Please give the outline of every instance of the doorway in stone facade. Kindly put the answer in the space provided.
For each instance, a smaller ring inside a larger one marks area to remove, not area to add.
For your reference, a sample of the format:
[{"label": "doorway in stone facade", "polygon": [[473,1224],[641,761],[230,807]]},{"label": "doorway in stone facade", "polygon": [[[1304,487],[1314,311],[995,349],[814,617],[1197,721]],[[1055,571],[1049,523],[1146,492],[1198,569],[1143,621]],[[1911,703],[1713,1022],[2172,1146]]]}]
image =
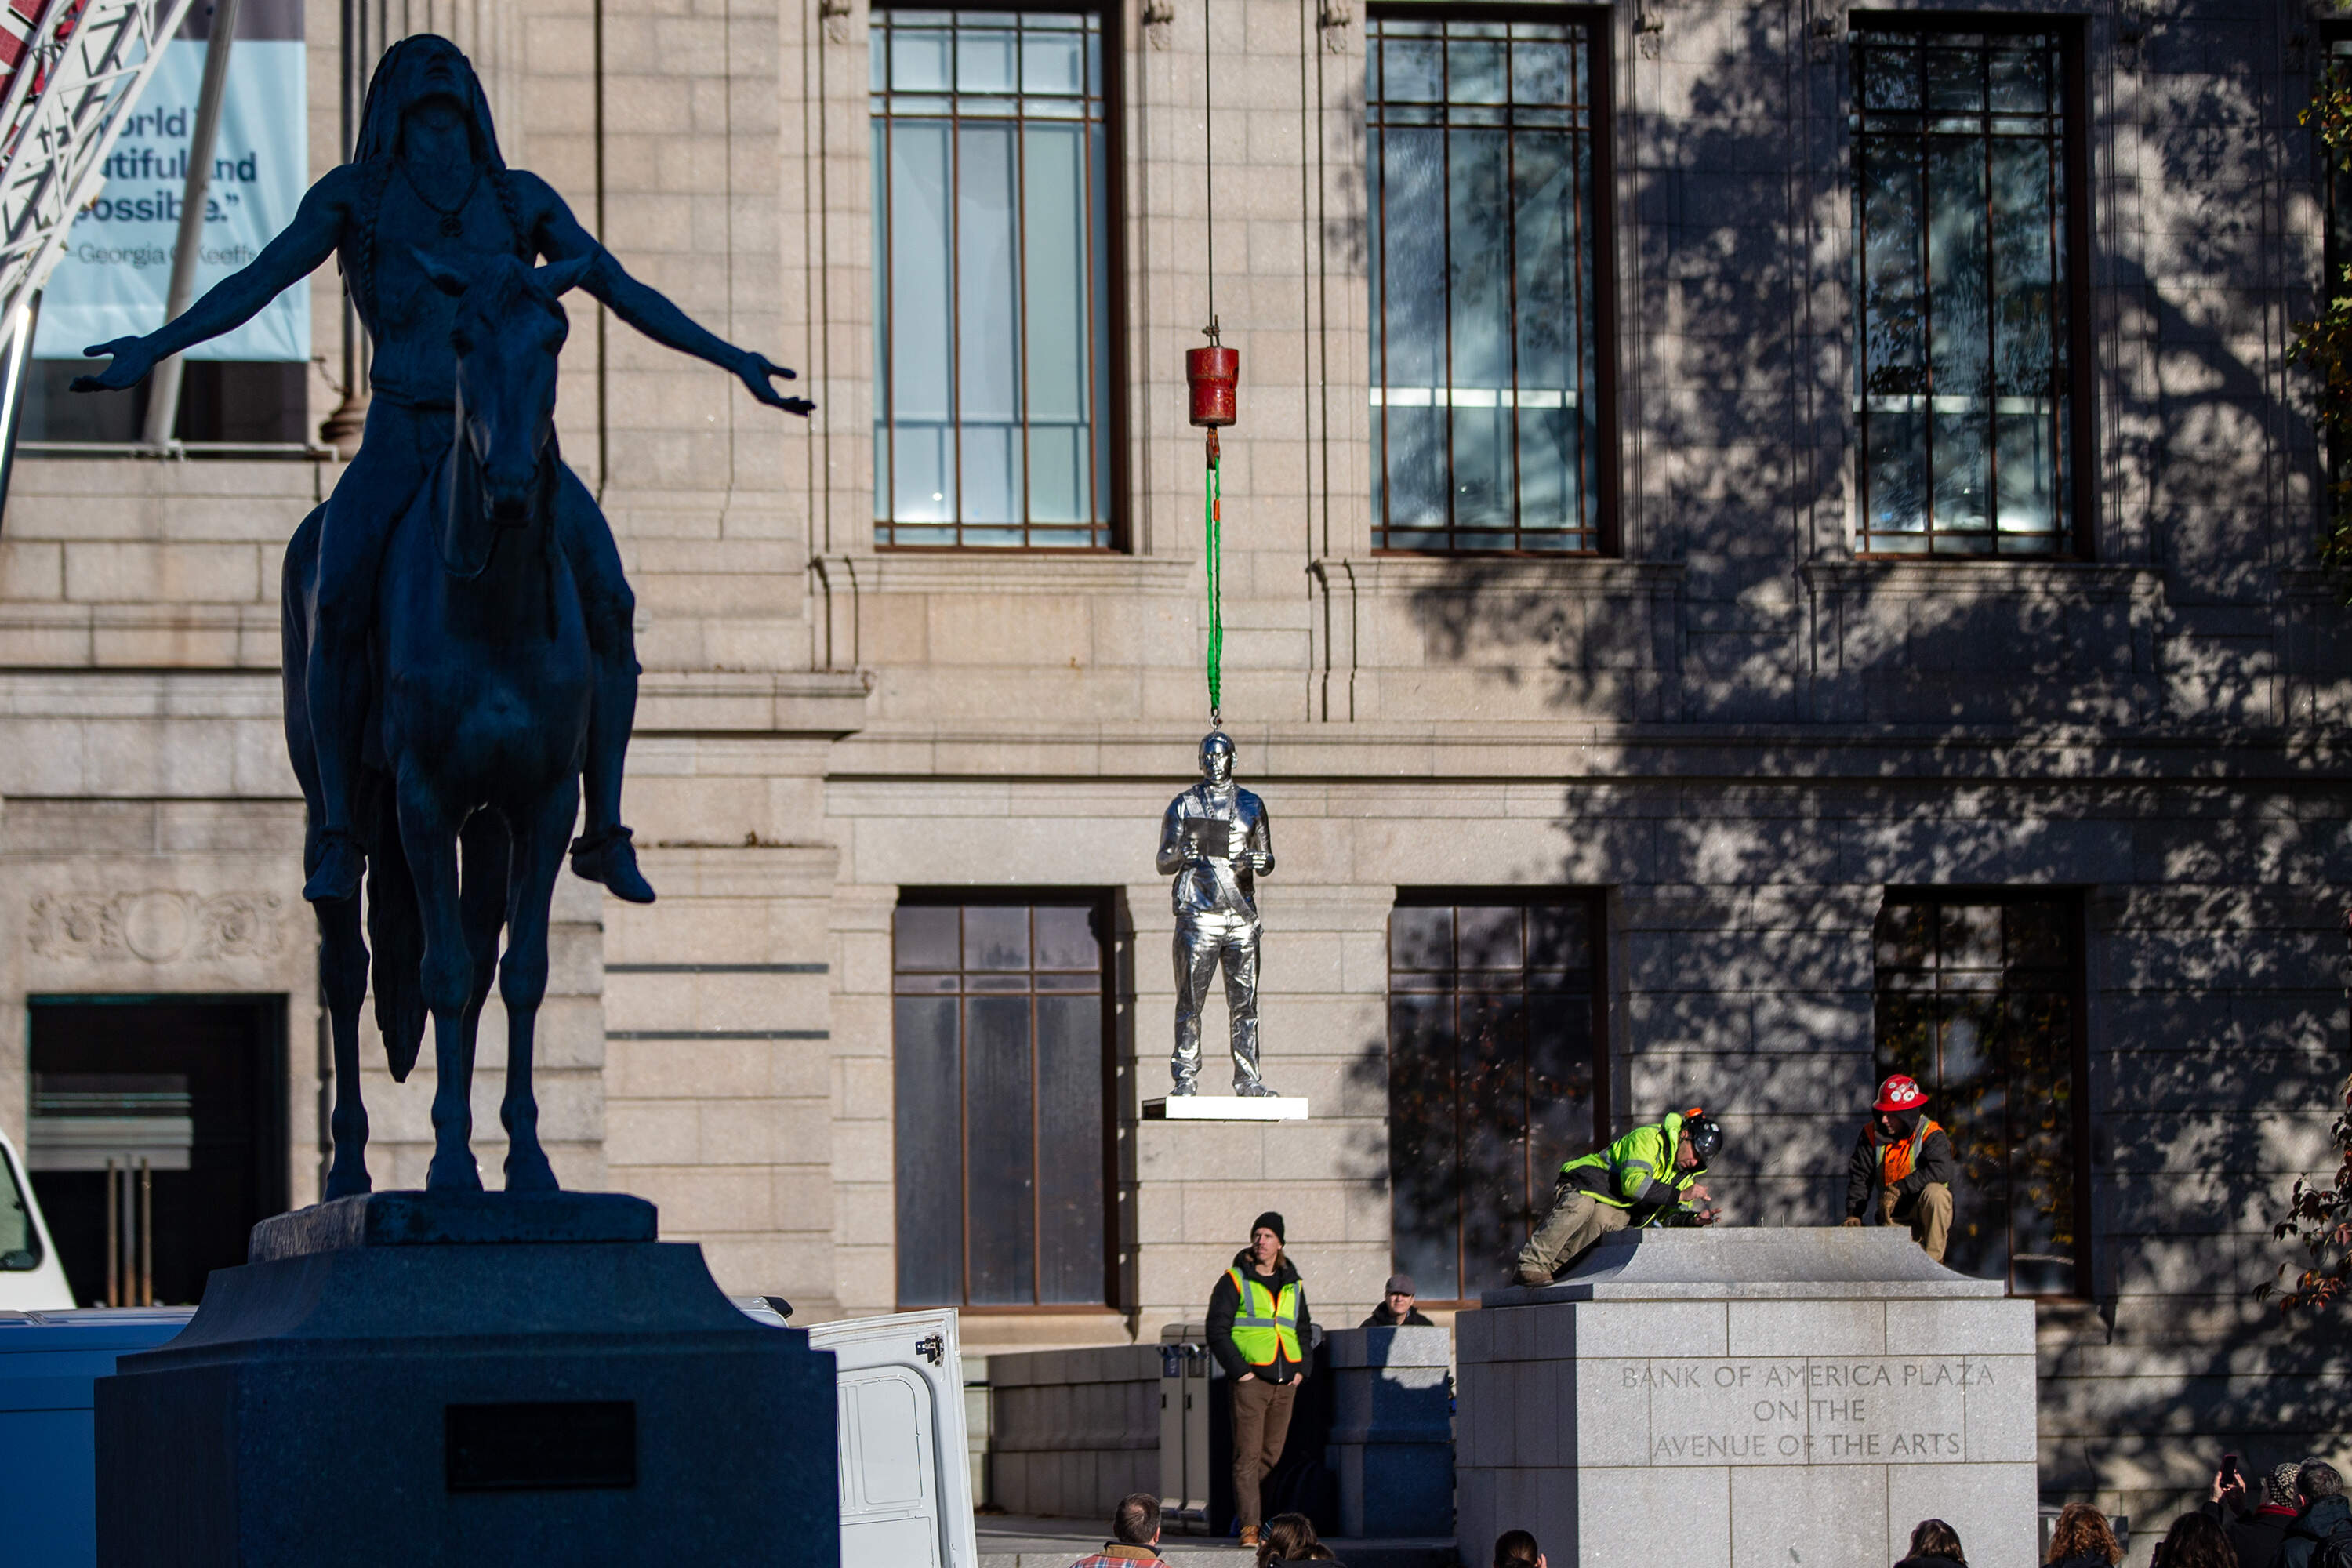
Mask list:
[{"label": "doorway in stone facade", "polygon": [[192,1304],[199,1300],[209,1271],[244,1263],[250,1226],[287,1206],[288,1134],[284,1111],[287,999],[282,995],[40,996],[29,999],[30,1111],[26,1163],[77,1301]]}]

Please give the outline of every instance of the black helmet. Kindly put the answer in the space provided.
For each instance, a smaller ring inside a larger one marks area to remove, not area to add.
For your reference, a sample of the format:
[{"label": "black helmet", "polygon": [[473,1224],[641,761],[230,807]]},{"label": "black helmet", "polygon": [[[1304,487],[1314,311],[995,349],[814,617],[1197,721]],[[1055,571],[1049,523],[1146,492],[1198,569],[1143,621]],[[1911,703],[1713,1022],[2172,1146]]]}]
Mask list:
[{"label": "black helmet", "polygon": [[1696,1111],[1685,1120],[1682,1131],[1690,1138],[1694,1153],[1701,1166],[1706,1166],[1723,1145],[1723,1133],[1719,1125],[1713,1118]]}]

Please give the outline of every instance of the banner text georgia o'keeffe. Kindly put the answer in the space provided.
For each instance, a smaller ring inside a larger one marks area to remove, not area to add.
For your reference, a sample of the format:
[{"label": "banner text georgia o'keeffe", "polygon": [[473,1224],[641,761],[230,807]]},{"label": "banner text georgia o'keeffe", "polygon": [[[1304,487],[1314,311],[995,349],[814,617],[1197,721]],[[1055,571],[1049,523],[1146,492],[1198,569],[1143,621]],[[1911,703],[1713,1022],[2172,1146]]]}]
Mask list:
[{"label": "banner text georgia o'keeffe", "polygon": [[[62,258],[45,289],[34,353],[37,357],[81,361],[84,345],[155,331],[163,322],[184,191],[189,147],[206,44],[176,37],[103,165],[107,184],[73,223]],[[195,297],[254,259],[263,246],[291,220],[308,184],[305,46],[300,37],[254,37],[254,26],[242,24],[230,58],[195,281]],[[244,326],[190,351],[193,359],[303,362],[310,357],[309,282],[289,289]],[[247,5],[265,26],[273,8]]]}]

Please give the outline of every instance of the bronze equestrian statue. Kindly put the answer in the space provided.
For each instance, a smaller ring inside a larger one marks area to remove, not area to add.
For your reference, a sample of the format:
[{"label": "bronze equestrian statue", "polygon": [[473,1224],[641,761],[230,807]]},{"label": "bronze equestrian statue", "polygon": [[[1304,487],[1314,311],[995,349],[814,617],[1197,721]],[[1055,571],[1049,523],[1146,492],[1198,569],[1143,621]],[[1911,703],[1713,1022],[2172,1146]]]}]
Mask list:
[{"label": "bronze equestrian statue", "polygon": [[[253,261],[156,332],[92,347],[113,361],[75,391],[129,389],[163,358],[233,329],[334,254],[373,349],[371,401],[361,450],[289,546],[283,600],[288,743],[310,812],[304,867],[321,931],[320,979],[332,1029],[337,1085],[328,1198],[368,1191],[356,1037],[368,970],[358,899],[366,874],[379,1018],[396,1079],[412,1067],[428,1010],[436,1032],[436,1149],[427,1187],[478,1188],[466,1098],[474,1035],[504,925],[508,952],[496,972],[509,1015],[509,1190],[555,1185],[537,1137],[529,1076],[532,1018],[545,986],[548,908],[567,841],[572,870],[631,901],[651,902],[619,805],[636,689],[632,596],[608,526],[590,492],[561,460],[552,432],[556,359],[566,329],[557,296],[576,285],[652,339],[734,372],[762,403],[804,416],[814,405],[772,385],[794,373],[720,340],[622,268],[539,177],[505,166],[478,78],[446,38],[418,35],[388,49],[371,80],[352,158],[315,183],[289,226]],[[570,840],[584,778],[586,831]]]}]

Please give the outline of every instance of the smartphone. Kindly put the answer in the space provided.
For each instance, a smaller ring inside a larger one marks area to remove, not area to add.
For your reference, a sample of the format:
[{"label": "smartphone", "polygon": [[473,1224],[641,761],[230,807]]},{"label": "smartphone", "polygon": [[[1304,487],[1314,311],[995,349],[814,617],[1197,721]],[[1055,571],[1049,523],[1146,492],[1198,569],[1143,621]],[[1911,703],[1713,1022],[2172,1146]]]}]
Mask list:
[{"label": "smartphone", "polygon": [[2243,1481],[2239,1454],[2228,1453],[2223,1456],[2220,1474],[2221,1483],[2225,1489],[2242,1485]]}]

